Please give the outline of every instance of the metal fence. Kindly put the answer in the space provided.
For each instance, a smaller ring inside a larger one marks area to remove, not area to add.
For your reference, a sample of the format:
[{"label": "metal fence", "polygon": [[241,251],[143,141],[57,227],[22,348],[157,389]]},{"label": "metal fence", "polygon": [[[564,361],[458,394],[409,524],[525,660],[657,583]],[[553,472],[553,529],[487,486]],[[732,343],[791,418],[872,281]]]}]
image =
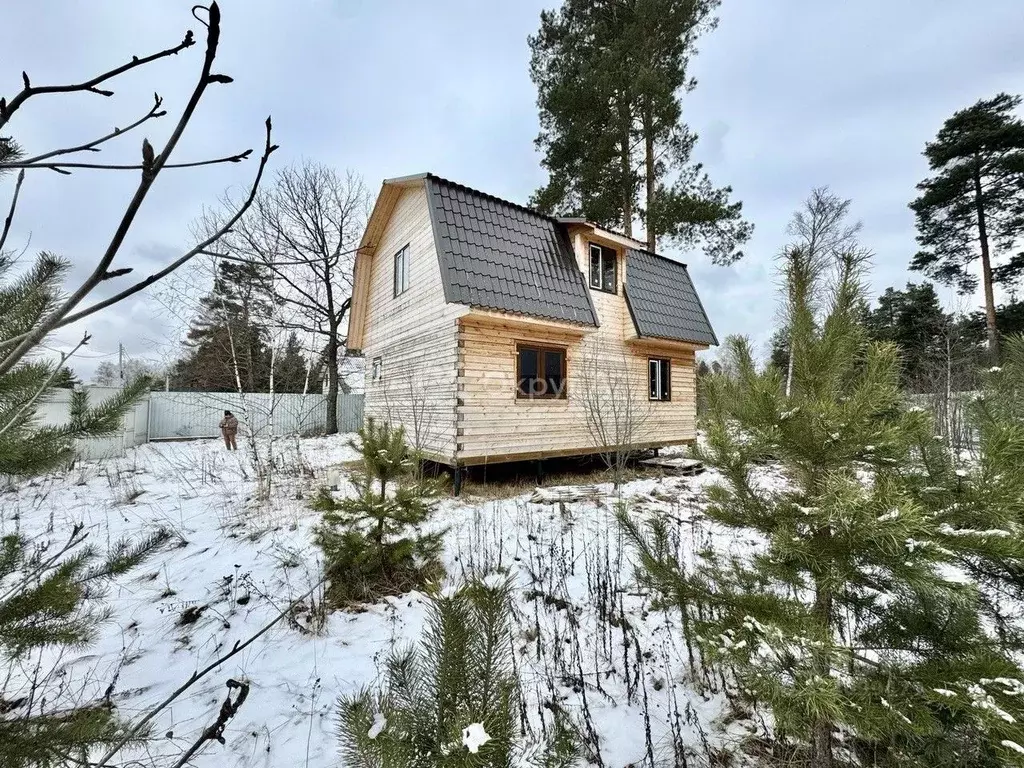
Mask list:
[{"label": "metal fence", "polygon": [[[93,459],[123,456],[126,448],[152,440],[219,437],[219,423],[225,410],[231,410],[238,419],[243,433],[262,435],[318,434],[326,428],[327,402],[323,394],[294,394],[183,392],[152,392],[139,401],[125,419],[122,432],[108,437],[77,441],[78,454],[83,458]],[[72,390],[55,390],[39,407],[41,424],[56,426],[68,423]],[[354,432],[363,424],[363,394],[343,394],[338,397],[337,417],[339,432]],[[99,404],[119,390],[115,388],[86,386],[90,404]]]},{"label": "metal fence", "polygon": [[[322,432],[326,425],[327,407],[326,398],[320,394],[295,394],[180,392],[152,392],[150,399],[148,434],[149,440],[215,437],[219,435],[218,424],[225,410],[230,410],[238,419],[243,432],[260,435],[311,434]],[[338,429],[343,432],[355,431],[362,423],[362,395],[338,395]]]}]

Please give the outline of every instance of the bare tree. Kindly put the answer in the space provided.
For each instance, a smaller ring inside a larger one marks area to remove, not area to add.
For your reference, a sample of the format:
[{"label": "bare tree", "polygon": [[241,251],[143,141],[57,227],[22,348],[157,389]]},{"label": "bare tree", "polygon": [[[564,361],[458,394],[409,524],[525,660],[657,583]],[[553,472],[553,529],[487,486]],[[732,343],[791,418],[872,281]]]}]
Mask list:
[{"label": "bare tree", "polygon": [[590,351],[583,359],[584,375],[580,384],[587,428],[606,465],[613,475],[613,481],[616,488],[620,487],[628,462],[636,453],[640,435],[651,414],[650,400],[645,396],[642,375],[631,373],[629,360],[625,354],[615,358],[603,357],[596,351]]},{"label": "bare tree", "polygon": [[[793,265],[802,260],[806,260],[809,269],[795,271],[819,276],[839,254],[856,249],[857,238],[863,224],[859,221],[851,223],[848,218],[851,201],[837,196],[825,185],[813,189],[801,208],[795,212],[787,228],[787,233],[794,239],[784,250],[782,256],[784,277],[794,275]],[[791,394],[794,365],[794,353],[790,342],[786,382],[786,395]],[[794,281],[787,279],[787,285],[794,286]],[[792,340],[794,329],[788,329]]]},{"label": "bare tree", "polygon": [[[314,334],[322,339],[327,379],[327,433],[338,432],[337,409],[340,377],[339,364],[345,345],[348,311],[350,307],[354,255],[366,221],[369,199],[363,180],[351,170],[343,174],[310,160],[277,171],[272,185],[260,191],[251,209],[220,242],[216,255],[231,259],[240,259],[265,266],[273,272],[279,287],[278,299],[296,309],[296,318],[285,327]],[[198,232],[201,239],[223,227],[221,212],[208,212],[198,224]],[[238,205],[228,194],[222,206],[229,211]]]}]

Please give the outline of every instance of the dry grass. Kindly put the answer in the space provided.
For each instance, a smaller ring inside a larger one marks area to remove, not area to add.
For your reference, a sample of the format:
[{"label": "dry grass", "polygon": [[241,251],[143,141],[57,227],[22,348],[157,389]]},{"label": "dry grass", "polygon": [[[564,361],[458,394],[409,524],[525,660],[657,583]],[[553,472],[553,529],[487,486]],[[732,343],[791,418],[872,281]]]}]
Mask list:
[{"label": "dry grass", "polygon": [[[535,468],[531,462],[515,467],[496,466],[488,467],[472,467],[463,481],[462,497],[487,501],[495,501],[530,493],[537,487]],[[553,471],[544,473],[541,485],[547,487],[570,485],[589,485],[613,483],[615,473],[602,464],[577,462],[575,467],[572,462],[561,462],[552,466]],[[663,478],[666,474],[663,470],[633,465],[624,470],[621,477],[623,483],[644,479]]]}]

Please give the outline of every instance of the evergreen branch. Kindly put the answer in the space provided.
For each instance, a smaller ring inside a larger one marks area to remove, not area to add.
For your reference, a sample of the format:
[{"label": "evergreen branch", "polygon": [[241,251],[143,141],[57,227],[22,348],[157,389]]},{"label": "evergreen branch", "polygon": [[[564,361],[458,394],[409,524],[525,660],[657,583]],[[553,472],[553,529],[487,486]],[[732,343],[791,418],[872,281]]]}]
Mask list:
[{"label": "evergreen branch", "polygon": [[15,212],[21,188],[25,177],[24,170],[21,170],[18,175],[8,214],[4,222],[2,233],[0,233],[0,255],[3,255],[3,247],[8,236]]},{"label": "evergreen branch", "polygon": [[30,410],[44,393],[48,390],[63,366],[80,348],[88,343],[90,335],[86,332],[79,343],[69,352],[61,354],[60,360],[47,378],[37,390],[16,412],[0,430],[0,437],[19,422],[20,418]]},{"label": "evergreen branch", "polygon": [[[67,162],[45,163],[25,161],[10,163],[0,163],[0,169],[48,169],[66,175],[70,173],[67,169],[120,170],[146,170],[150,167],[146,163],[138,164],[110,164]],[[162,166],[163,169],[173,169],[190,168],[229,163],[236,163],[248,158],[252,153],[253,149],[247,149],[242,152],[227,156],[206,160],[181,163],[167,163]]]},{"label": "evergreen branch", "polygon": [[147,141],[143,141],[143,172],[138,186],[121,219],[109,244],[90,275],[49,317],[23,339],[0,360],[0,375],[7,373],[50,332],[69,322],[68,317],[74,308],[102,282],[125,239],[132,224],[158,175],[169,159],[182,136],[208,86],[217,80],[212,78],[212,69],[220,39],[220,9],[215,1],[208,7],[209,17],[206,52],[201,73],[190,97],[173,131],[159,154],[153,154],[153,149]]},{"label": "evergreen branch", "polygon": [[99,85],[126,72],[154,61],[174,55],[195,44],[195,40],[192,31],[188,30],[183,39],[178,45],[141,58],[133,56],[131,61],[81,83],[69,85],[33,87],[26,72],[22,73],[24,88],[10,102],[0,97],[0,129],[4,126],[18,109],[30,98],[37,95],[57,93],[90,92],[105,96],[113,95],[112,91],[98,88]]},{"label": "evergreen branch", "polygon": [[4,603],[10,599],[29,583],[40,576],[55,565],[57,561],[72,549],[80,544],[87,538],[88,534],[82,534],[84,524],[78,523],[73,527],[71,535],[59,551],[45,561],[39,564],[31,571],[25,574],[19,582],[14,585],[0,597],[0,604]]},{"label": "evergreen branch", "polygon": [[0,162],[0,168],[26,167],[32,167],[52,157],[86,151],[98,152],[99,145],[133,130],[149,120],[167,115],[166,110],[161,110],[162,99],[158,94],[154,94],[154,106],[140,119],[122,129],[115,127],[111,133],[76,147],[58,149],[23,160],[13,165],[8,163]]},{"label": "evergreen branch", "polygon": [[108,765],[110,761],[131,739],[144,730],[155,717],[197,682],[255,642],[288,615],[327,581],[325,574],[308,590],[299,597],[293,600],[269,622],[242,643],[236,642],[229,652],[219,657],[202,669],[195,672],[183,683],[161,702],[147,712],[145,716],[132,725],[122,737],[94,764],[93,768],[101,768]]}]

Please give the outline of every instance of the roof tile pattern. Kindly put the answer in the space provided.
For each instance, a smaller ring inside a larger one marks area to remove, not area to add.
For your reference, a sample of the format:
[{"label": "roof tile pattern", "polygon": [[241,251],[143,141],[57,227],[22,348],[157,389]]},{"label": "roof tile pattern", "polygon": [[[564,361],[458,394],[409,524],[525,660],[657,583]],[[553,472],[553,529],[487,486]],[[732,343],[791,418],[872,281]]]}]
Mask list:
[{"label": "roof tile pattern", "polygon": [[562,227],[552,218],[434,176],[427,176],[426,182],[436,246],[442,273],[446,302],[594,326],[599,324],[583,274],[576,263],[570,243]]},{"label": "roof tile pattern", "polygon": [[653,337],[704,344],[717,345],[718,341],[684,264],[638,249],[627,249],[626,296],[639,336]]}]

